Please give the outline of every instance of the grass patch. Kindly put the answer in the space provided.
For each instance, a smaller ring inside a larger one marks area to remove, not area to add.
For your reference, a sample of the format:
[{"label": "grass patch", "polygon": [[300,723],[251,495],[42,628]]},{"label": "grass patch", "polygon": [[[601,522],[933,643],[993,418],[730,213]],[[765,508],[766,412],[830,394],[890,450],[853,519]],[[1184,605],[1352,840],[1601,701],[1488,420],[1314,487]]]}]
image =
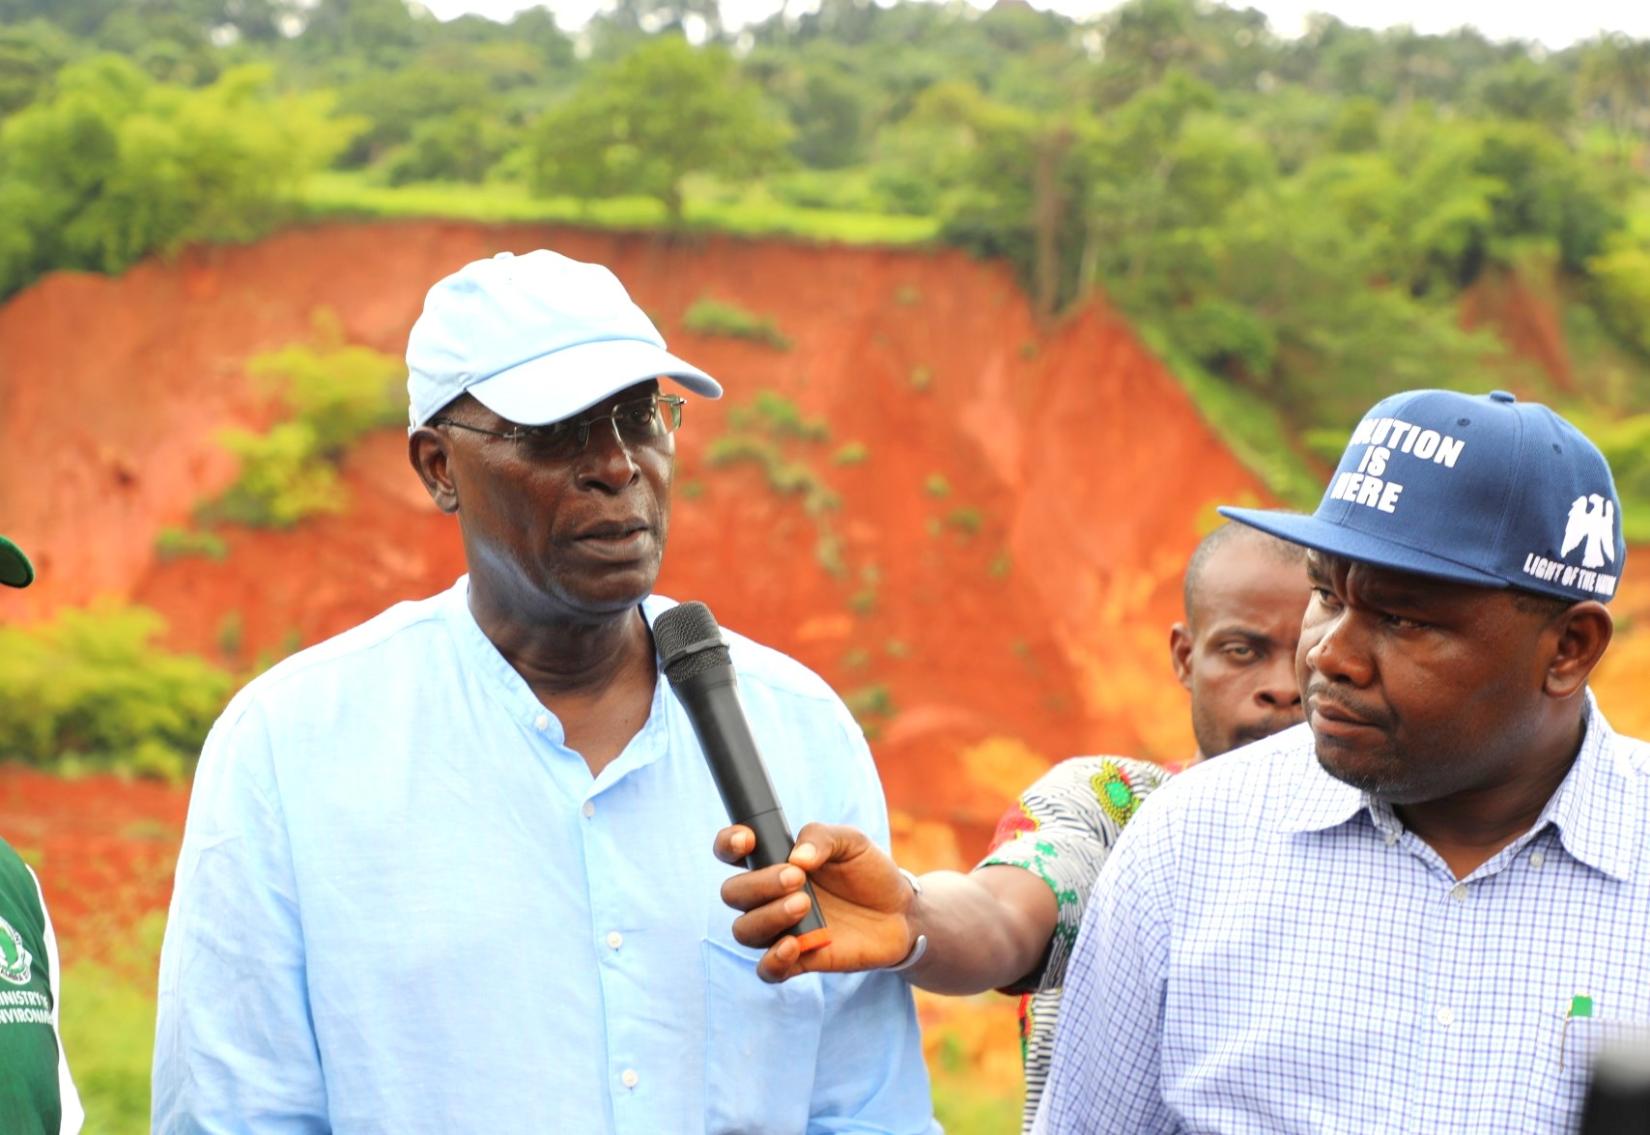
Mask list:
[{"label": "grass patch", "polygon": [[832,455],[832,463],[839,466],[851,466],[863,464],[869,459],[869,449],[864,443],[855,441],[844,444]]},{"label": "grass patch", "polygon": [[939,473],[932,473],[924,480],[924,490],[926,494],[937,499],[946,497],[950,494],[951,488],[947,479]]},{"label": "grass patch", "polygon": [[228,556],[227,542],[218,534],[207,531],[198,531],[177,527],[169,527],[161,530],[156,537],[155,550],[157,556],[163,563],[192,556],[199,556],[220,563]]},{"label": "grass patch", "polygon": [[848,575],[848,568],[842,548],[841,538],[828,527],[821,530],[816,541],[815,552],[816,561],[831,578],[842,579]]},{"label": "grass patch", "polygon": [[871,614],[876,607],[881,579],[880,570],[875,564],[868,564],[861,569],[860,576],[861,586],[848,597],[848,607],[856,614],[863,616]]},{"label": "grass patch", "polygon": [[728,415],[729,426],[736,431],[762,431],[778,439],[789,439],[821,443],[830,440],[830,429],[824,419],[806,419],[793,401],[774,391],[764,390],[758,392],[749,404],[730,408]]},{"label": "grass patch", "polygon": [[216,630],[216,644],[223,655],[233,658],[239,655],[244,643],[244,619],[240,610],[230,610],[222,617]]},{"label": "grass patch", "polygon": [[102,600],[85,609],[62,608],[49,622],[0,628],[0,750],[7,758],[67,775],[96,770],[180,780],[192,769],[207,732],[228,699],[234,684],[231,675],[198,657],[169,651],[159,644],[166,624],[155,611]]},{"label": "grass patch", "polygon": [[857,720],[864,724],[867,718],[885,718],[893,716],[896,711],[891,694],[887,687],[880,683],[857,688],[847,692],[842,698]]},{"label": "grass patch", "polygon": [[841,499],[805,456],[794,456],[798,444],[820,444],[829,440],[829,429],[823,420],[806,419],[794,402],[773,391],[762,391],[748,404],[730,408],[727,419],[731,431],[708,442],[704,461],[713,469],[744,463],[759,465],[770,489],[779,494],[801,496],[804,512],[814,521],[816,532],[815,559],[825,573],[835,579],[846,579],[850,573],[841,539],[830,522],[830,515],[841,507]]},{"label": "grass patch", "polygon": [[[376,183],[369,174],[357,171],[328,171],[311,176],[302,194],[302,208],[313,218],[430,218],[467,220],[490,223],[523,222],[560,223],[611,229],[666,230],[667,218],[663,204],[651,198],[633,196],[584,201],[570,197],[533,197],[522,183],[496,182],[477,185],[457,183],[419,183],[393,187]],[[689,179],[684,212],[685,227],[750,236],[790,236],[808,240],[854,244],[913,245],[936,240],[940,222],[935,218],[799,206],[780,200],[759,184],[731,194],[702,179]]]},{"label": "grass patch", "polygon": [[781,332],[770,317],[757,315],[732,303],[703,296],[694,302],[682,316],[682,325],[686,330],[700,335],[736,338],[760,343],[781,351],[789,350],[792,344],[790,339]]},{"label": "grass patch", "polygon": [[342,328],[335,314],[321,309],[314,316],[315,344],[295,345],[251,359],[247,368],[254,380],[286,407],[290,417],[261,434],[238,428],[223,432],[220,442],[240,460],[240,471],[235,482],[219,496],[196,507],[195,519],[198,524],[236,523],[253,527],[287,528],[310,516],[341,512],[347,503],[337,468],[349,446],[366,431],[404,422],[404,366],[399,358],[344,342]]},{"label": "grass patch", "polygon": [[965,536],[972,536],[978,534],[984,523],[983,515],[979,509],[969,506],[961,506],[951,510],[945,517],[945,524]]}]

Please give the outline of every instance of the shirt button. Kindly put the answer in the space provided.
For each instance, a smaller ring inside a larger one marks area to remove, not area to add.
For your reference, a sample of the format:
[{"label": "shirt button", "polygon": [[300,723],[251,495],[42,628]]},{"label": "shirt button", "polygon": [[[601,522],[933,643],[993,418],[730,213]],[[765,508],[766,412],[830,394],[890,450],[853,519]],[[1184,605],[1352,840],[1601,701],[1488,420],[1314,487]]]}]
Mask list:
[{"label": "shirt button", "polygon": [[589,818],[594,816],[596,809],[593,801],[586,801],[583,805],[581,810],[584,817]]},{"label": "shirt button", "polygon": [[605,942],[612,950],[617,950],[623,945],[623,937],[621,933],[617,931],[611,931],[606,936]]},{"label": "shirt button", "polygon": [[1400,837],[1398,831],[1394,830],[1386,833],[1384,838],[1386,845],[1390,846],[1396,844]]},{"label": "shirt button", "polygon": [[1543,852],[1537,851],[1531,854],[1529,858],[1529,866],[1534,869],[1538,870],[1542,868],[1544,863],[1545,857]]},{"label": "shirt button", "polygon": [[633,1069],[625,1069],[621,1076],[621,1080],[625,1087],[634,1089],[639,1081],[639,1074]]},{"label": "shirt button", "polygon": [[548,730],[550,723],[550,718],[548,714],[542,713],[535,718],[534,725],[535,729],[541,732]]},{"label": "shirt button", "polygon": [[1468,897],[1468,889],[1465,883],[1458,883],[1449,893],[1451,898],[1458,902],[1465,902]]},{"label": "shirt button", "polygon": [[1449,1007],[1439,1008],[1436,1014],[1436,1020],[1442,1026],[1448,1027],[1454,1024],[1455,1018],[1453,1011]]}]

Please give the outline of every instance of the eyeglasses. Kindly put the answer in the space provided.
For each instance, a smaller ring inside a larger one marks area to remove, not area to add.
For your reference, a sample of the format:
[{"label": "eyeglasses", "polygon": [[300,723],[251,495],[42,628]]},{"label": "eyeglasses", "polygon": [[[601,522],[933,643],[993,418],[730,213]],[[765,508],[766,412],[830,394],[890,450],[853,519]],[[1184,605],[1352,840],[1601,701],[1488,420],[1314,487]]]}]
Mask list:
[{"label": "eyeglasses", "polygon": [[610,410],[581,419],[533,426],[517,426],[505,431],[492,430],[442,417],[431,418],[429,425],[455,428],[513,442],[523,455],[533,460],[550,461],[569,460],[583,452],[588,442],[592,426],[611,421],[616,436],[627,448],[654,445],[679,428],[685,399],[676,395],[660,393],[616,404]]}]

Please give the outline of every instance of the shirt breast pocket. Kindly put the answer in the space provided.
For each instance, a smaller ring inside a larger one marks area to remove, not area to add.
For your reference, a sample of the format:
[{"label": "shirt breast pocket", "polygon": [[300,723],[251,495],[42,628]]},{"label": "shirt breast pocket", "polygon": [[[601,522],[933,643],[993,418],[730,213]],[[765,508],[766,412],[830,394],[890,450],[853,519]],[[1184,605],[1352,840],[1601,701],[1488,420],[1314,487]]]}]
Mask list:
[{"label": "shirt breast pocket", "polygon": [[824,1011],[823,992],[819,975],[808,974],[777,985],[765,983],[756,972],[756,955],[713,939],[702,941],[706,997],[706,1048],[705,1087],[707,1135],[796,1135],[806,1130]]},{"label": "shirt breast pocket", "polygon": [[1585,1083],[1589,1081],[1594,1066],[1602,1053],[1613,1046],[1650,1041],[1650,1021],[1629,1020],[1625,1021],[1604,1017],[1568,1019],[1561,1027],[1563,1034],[1562,1066],[1567,1076],[1578,1077]]},{"label": "shirt breast pocket", "polygon": [[1549,1022],[1541,1032],[1550,1040],[1544,1047],[1544,1057],[1527,1083],[1526,1115],[1540,1122],[1543,1130],[1568,1130],[1578,1121],[1594,1067],[1601,1053],[1616,1044],[1650,1035],[1650,1021],[1612,1019],[1608,1017],[1580,1017]]}]

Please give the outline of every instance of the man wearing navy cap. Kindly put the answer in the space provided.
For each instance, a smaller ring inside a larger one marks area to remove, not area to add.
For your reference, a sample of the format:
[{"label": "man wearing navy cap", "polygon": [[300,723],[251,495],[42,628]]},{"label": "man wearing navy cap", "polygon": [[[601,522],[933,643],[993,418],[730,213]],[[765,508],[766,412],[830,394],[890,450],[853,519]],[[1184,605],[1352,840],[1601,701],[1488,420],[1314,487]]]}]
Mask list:
[{"label": "man wearing navy cap", "polygon": [[1419,390],[1383,400],[1359,424],[1318,509],[1311,517],[1229,508],[1225,515],[1306,547],[1313,589],[1296,660],[1308,723],[1180,776],[1155,793],[1127,828],[1097,881],[1069,970],[1052,1074],[1037,1130],[1080,1133],[1557,1132],[1574,1129],[1593,1056],[1605,1041],[1650,1025],[1650,745],[1614,734],[1586,686],[1613,633],[1608,608],[1626,561],[1619,504],[1607,462],[1583,435],[1547,408],[1508,396]]},{"label": "man wearing navy cap", "polygon": [[[81,1130],[84,1116],[58,1033],[61,975],[54,932],[39,883],[33,871],[4,839],[0,839],[0,1121],[0,1130],[18,1135],[70,1135]],[[12,540],[0,535],[0,585],[23,589],[36,577],[30,561]]]},{"label": "man wearing navy cap", "polygon": [[[607,269],[542,251],[475,262],[434,286],[409,340],[410,460],[437,507],[457,517],[470,573],[445,594],[392,609],[277,666],[241,691],[211,731],[197,773],[161,962],[153,1100],[155,1131],[460,1133],[929,1132],[935,1128],[911,996],[894,974],[832,975],[775,988],[757,978],[756,953],[735,944],[717,890],[730,871],[707,852],[726,815],[685,712],[660,679],[651,626],[671,602],[651,595],[666,541],[675,438],[685,400],[659,390],[661,376],[704,398],[722,391],[707,374],[667,353],[657,330]],[[800,664],[736,635],[728,635],[745,708],[785,807],[834,816],[889,838],[881,793],[864,738],[838,697]]]}]

